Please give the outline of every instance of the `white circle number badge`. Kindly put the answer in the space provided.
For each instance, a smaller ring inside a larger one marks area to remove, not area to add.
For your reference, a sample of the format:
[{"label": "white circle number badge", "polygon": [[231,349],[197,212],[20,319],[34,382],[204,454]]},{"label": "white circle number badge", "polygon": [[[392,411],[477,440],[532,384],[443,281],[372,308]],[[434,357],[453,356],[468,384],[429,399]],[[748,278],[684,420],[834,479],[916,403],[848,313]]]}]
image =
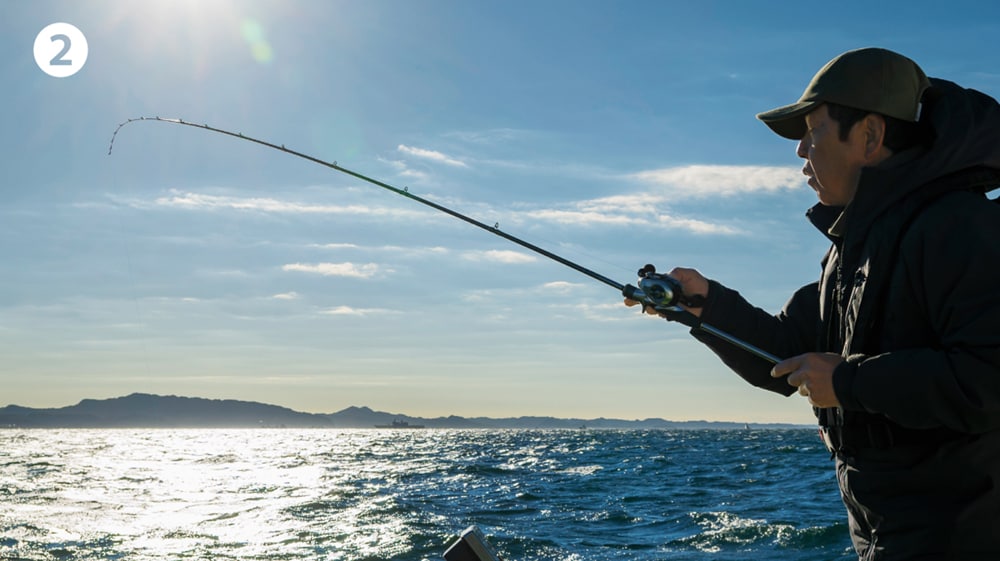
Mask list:
[{"label": "white circle number badge", "polygon": [[68,23],[54,23],[45,27],[35,38],[33,51],[35,60],[40,69],[50,76],[61,78],[70,76],[78,72],[86,62],[88,55],[88,45],[85,37],[81,31],[73,25]]}]

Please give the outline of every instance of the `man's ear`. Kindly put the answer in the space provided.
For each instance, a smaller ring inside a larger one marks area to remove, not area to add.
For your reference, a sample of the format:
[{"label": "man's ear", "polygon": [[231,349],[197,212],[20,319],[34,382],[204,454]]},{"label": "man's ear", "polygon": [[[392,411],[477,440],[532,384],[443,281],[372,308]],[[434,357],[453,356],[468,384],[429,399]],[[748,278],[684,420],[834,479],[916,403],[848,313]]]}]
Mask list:
[{"label": "man's ear", "polygon": [[865,144],[865,157],[870,161],[874,161],[883,159],[892,153],[884,144],[886,129],[886,120],[879,114],[869,113],[862,122]]}]

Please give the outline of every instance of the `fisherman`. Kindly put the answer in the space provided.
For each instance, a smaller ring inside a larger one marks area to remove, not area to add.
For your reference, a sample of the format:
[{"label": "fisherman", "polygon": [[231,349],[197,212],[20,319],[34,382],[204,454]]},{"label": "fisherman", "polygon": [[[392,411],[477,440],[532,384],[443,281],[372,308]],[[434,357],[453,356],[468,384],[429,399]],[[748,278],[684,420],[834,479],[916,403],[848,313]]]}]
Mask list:
[{"label": "fisherman", "polygon": [[752,306],[735,291],[686,267],[670,271],[686,295],[704,297],[702,307],[681,306],[707,323],[785,359],[774,365],[695,328],[691,332],[750,384],[786,395],[801,394],[813,405],[823,438],[836,461],[836,472],[855,550],[862,561],[1000,559],[1000,207],[984,194],[1000,184],[1000,106],[993,98],[942,79],[928,78],[914,61],[886,49],[866,48],[842,53],[819,70],[796,103],[756,115],[777,134],[798,142],[796,154],[805,160],[803,171],[820,201],[806,216],[831,241],[820,280],[797,290],[777,316]]}]

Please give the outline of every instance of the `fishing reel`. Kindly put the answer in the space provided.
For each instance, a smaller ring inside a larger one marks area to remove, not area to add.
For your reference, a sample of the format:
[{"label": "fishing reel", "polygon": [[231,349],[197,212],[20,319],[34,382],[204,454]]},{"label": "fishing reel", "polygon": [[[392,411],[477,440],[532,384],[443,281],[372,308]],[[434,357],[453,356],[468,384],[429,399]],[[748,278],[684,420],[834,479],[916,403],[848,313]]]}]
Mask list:
[{"label": "fishing reel", "polygon": [[645,306],[650,306],[658,312],[667,314],[672,319],[686,323],[687,316],[694,317],[680,306],[699,307],[704,306],[704,297],[700,295],[688,296],[684,294],[680,282],[668,275],[656,272],[655,266],[647,264],[638,271],[638,286],[626,285],[623,290],[623,295],[627,298],[641,302]]},{"label": "fishing reel", "polygon": [[678,280],[666,274],[657,273],[653,265],[648,264],[638,271],[638,287],[626,284],[621,292],[625,297],[642,303],[643,307],[649,306],[670,321],[675,321],[692,328],[707,332],[733,345],[773,364],[781,362],[781,358],[702,321],[700,317],[683,308],[701,308],[706,304],[706,298],[701,295],[685,295]]}]

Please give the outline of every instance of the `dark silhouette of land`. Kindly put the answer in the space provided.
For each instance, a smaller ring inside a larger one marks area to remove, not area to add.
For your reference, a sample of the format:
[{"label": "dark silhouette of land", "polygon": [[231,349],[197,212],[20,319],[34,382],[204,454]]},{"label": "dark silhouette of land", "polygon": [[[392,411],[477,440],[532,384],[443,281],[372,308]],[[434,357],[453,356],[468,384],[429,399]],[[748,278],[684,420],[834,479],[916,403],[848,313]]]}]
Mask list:
[{"label": "dark silhouette of land", "polygon": [[[468,418],[455,416],[426,418],[376,411],[366,407],[350,407],[334,413],[324,414],[304,413],[283,407],[255,402],[157,395],[134,393],[127,396],[101,400],[85,399],[75,405],[59,408],[31,408],[13,405],[0,408],[0,428],[373,428],[377,425],[391,425],[394,421],[427,428],[494,429],[672,429],[746,429],[744,422],[672,421],[657,418],[640,420],[605,419],[566,419],[546,417],[488,418],[484,417]],[[803,428],[802,425],[780,424],[754,424],[753,428]]]}]

